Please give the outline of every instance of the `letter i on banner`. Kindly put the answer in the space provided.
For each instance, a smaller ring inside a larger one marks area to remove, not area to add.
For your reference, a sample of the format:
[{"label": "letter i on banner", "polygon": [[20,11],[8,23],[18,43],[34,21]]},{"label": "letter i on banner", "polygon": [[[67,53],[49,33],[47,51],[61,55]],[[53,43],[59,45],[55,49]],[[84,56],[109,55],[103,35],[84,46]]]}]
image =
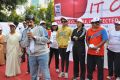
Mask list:
[{"label": "letter i on banner", "polygon": [[59,3],[57,4],[55,4],[55,16],[61,16],[61,4]]}]

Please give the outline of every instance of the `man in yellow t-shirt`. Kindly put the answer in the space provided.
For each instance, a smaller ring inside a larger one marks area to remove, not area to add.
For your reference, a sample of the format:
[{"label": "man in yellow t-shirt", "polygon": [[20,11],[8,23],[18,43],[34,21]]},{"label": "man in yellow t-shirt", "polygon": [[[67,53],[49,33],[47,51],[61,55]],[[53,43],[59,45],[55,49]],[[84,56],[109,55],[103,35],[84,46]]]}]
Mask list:
[{"label": "man in yellow t-shirt", "polygon": [[[68,46],[68,42],[70,39],[72,33],[72,29],[68,26],[68,20],[64,18],[61,18],[62,28],[59,29],[57,33],[57,38],[56,36],[59,48],[59,50],[61,58],[61,67],[62,71],[60,73],[58,77],[63,77],[68,78],[68,73],[69,59],[69,53],[66,52],[67,46]],[[64,68],[65,64],[66,66],[65,72],[64,73]]]}]

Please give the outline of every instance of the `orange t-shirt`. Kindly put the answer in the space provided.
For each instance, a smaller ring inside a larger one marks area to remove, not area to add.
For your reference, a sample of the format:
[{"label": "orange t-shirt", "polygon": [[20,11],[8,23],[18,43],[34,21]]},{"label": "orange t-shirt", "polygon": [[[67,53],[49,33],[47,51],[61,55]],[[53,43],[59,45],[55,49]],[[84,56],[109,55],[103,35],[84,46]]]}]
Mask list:
[{"label": "orange t-shirt", "polygon": [[[107,34],[107,33],[104,28],[100,27],[96,30],[91,29],[93,28],[88,29],[86,36],[86,41],[90,44],[94,44],[96,46],[102,42],[103,40],[107,40],[108,39]],[[100,48],[100,50],[98,52],[95,50],[88,48],[88,54],[93,55],[100,56],[104,56],[104,46],[103,44]]]}]

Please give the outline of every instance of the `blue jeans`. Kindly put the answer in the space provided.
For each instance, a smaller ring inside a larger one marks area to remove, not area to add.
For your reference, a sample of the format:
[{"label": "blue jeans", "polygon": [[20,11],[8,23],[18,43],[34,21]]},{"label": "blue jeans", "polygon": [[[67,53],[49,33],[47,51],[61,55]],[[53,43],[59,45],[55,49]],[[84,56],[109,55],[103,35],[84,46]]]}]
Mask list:
[{"label": "blue jeans", "polygon": [[47,54],[49,53],[38,56],[29,56],[29,60],[30,70],[31,77],[32,79],[30,80],[37,80],[37,77],[40,77],[40,73],[44,79],[42,80],[51,80],[50,75],[49,69],[48,66],[49,54]]}]

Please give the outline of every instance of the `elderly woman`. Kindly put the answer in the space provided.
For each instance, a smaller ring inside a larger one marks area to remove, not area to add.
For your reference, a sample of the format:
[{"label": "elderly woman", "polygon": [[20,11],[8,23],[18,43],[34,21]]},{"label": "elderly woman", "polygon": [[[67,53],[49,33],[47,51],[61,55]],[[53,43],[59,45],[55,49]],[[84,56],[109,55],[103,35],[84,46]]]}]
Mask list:
[{"label": "elderly woman", "polygon": [[20,59],[20,55],[23,55],[21,53],[19,44],[20,36],[15,30],[16,30],[16,26],[13,24],[9,24],[10,28],[10,32],[6,37],[6,43],[7,41],[6,48],[7,46],[6,50],[7,48],[6,59],[6,69],[5,74],[7,77],[16,76],[16,75],[21,73],[19,59],[20,61],[19,57]]}]

